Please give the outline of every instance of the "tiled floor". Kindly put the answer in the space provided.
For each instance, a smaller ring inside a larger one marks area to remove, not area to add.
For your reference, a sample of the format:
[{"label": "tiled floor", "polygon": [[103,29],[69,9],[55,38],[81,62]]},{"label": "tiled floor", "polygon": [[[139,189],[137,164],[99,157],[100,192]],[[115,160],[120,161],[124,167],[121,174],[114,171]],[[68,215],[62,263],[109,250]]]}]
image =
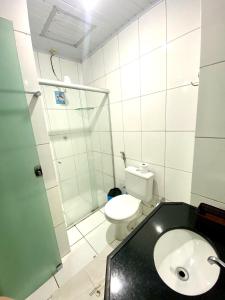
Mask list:
[{"label": "tiled floor", "polygon": [[[114,226],[105,219],[104,213],[104,209],[100,209],[82,221],[68,230],[68,237],[71,248],[71,252],[62,259],[63,267],[58,273],[48,281],[38,290],[31,295],[27,300],[46,300],[48,299],[61,300],[80,299],[78,300],[99,299],[104,299],[104,287],[105,273],[106,257],[116,246],[119,242],[114,240]],[[139,221],[143,221],[143,216],[141,216]]]},{"label": "tiled floor", "polygon": [[[103,286],[105,271],[105,264],[106,256],[112,251],[115,244],[111,244],[114,240],[113,235],[113,227],[105,218],[104,209],[100,209],[79,223],[68,230],[68,236],[71,249],[71,252],[62,259],[63,267],[55,276],[51,278],[39,289],[32,294],[27,300],[47,300],[54,294],[55,299],[61,299],[65,300],[69,299],[89,299],[88,296],[90,296],[90,299],[95,299],[95,293],[91,296],[88,294],[95,288],[95,282],[94,278],[99,278],[101,272],[101,286]],[[79,291],[74,290],[74,285],[70,282],[73,282],[76,281],[76,287],[79,286]],[[92,273],[98,271],[98,277]],[[96,256],[101,253],[100,257]],[[71,283],[73,287],[69,287]],[[89,293],[85,293],[87,289]],[[72,293],[70,298],[69,293]],[[77,292],[77,298],[75,296]]]}]

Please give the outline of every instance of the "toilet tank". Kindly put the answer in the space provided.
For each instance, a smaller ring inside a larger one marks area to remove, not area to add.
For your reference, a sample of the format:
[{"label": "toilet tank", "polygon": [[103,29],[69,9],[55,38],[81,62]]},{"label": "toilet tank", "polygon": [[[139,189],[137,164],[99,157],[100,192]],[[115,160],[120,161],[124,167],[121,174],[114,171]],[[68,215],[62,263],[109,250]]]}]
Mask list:
[{"label": "toilet tank", "polygon": [[147,204],[152,200],[153,194],[153,182],[154,174],[148,171],[144,172],[135,167],[130,166],[125,169],[125,173],[126,189],[128,193],[129,194],[141,200],[145,203]]}]

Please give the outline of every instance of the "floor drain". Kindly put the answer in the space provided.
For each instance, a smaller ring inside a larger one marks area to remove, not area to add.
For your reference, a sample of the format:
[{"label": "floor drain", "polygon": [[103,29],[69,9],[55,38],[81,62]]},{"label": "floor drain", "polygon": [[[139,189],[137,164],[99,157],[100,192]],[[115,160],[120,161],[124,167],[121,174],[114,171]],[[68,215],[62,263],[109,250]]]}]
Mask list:
[{"label": "floor drain", "polygon": [[181,267],[177,267],[176,270],[176,274],[179,279],[183,281],[187,281],[189,279],[189,275],[186,269]]}]

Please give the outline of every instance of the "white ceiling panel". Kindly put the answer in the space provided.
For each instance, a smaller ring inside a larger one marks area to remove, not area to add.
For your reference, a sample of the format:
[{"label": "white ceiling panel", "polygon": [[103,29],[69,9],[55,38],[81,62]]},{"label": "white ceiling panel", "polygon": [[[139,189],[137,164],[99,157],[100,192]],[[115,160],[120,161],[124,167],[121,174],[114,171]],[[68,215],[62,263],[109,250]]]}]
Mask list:
[{"label": "white ceiling panel", "polygon": [[158,0],[28,0],[28,8],[33,45],[36,50],[47,52],[50,48],[55,48],[60,56],[70,58],[81,61],[112,35],[122,27],[129,23],[135,16],[154,4]]}]

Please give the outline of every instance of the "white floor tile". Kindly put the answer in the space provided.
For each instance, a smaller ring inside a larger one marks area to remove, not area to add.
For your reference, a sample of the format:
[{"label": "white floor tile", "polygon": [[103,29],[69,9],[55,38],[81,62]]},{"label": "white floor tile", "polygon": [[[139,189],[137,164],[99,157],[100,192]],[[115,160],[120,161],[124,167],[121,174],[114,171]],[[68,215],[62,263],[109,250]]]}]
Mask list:
[{"label": "white floor tile", "polygon": [[[119,241],[115,240],[113,243],[105,247],[103,251],[92,261],[86,266],[78,273],[69,280],[52,295],[52,300],[72,300],[77,299],[81,300],[98,299],[100,300],[104,298],[104,288],[105,280],[106,262],[107,256],[119,245]],[[96,287],[100,287],[97,289],[101,292],[100,296],[92,292]]]},{"label": "white floor tile", "polygon": [[82,300],[86,300],[95,298],[90,296],[91,291],[95,288],[93,284],[89,278],[88,274],[84,271],[80,272],[75,276],[71,278],[68,282],[53,295],[52,300],[73,300],[77,299]]},{"label": "white floor tile", "polygon": [[47,300],[58,288],[55,279],[52,277],[47,281],[38,289],[27,298],[25,299],[28,300]]},{"label": "white floor tile", "polygon": [[67,233],[69,241],[69,245],[71,246],[81,239],[82,239],[83,236],[81,234],[75,226],[74,226],[68,230],[67,229]]},{"label": "white floor tile", "polygon": [[114,247],[111,245],[109,245],[104,248],[104,249],[93,261],[86,266],[84,270],[88,273],[89,277],[95,286],[102,285],[104,285],[105,281],[106,263],[107,256],[114,250]]},{"label": "white floor tile", "polygon": [[105,247],[110,244],[115,240],[115,233],[113,224],[112,224],[107,221],[106,221],[100,225],[95,229],[91,232],[85,237],[91,245],[95,250],[98,253],[102,252]]},{"label": "white floor tile", "polygon": [[96,255],[96,254],[89,244],[84,240],[86,239],[82,239],[76,243],[71,249],[71,251],[68,255],[63,258],[63,267],[55,276],[59,285],[61,286],[63,285],[76,274],[90,262],[93,260]]},{"label": "white floor tile", "polygon": [[105,221],[105,217],[104,216],[101,212],[97,211],[90,216],[85,219],[76,225],[76,226],[80,232],[84,235],[88,234],[89,232]]}]

